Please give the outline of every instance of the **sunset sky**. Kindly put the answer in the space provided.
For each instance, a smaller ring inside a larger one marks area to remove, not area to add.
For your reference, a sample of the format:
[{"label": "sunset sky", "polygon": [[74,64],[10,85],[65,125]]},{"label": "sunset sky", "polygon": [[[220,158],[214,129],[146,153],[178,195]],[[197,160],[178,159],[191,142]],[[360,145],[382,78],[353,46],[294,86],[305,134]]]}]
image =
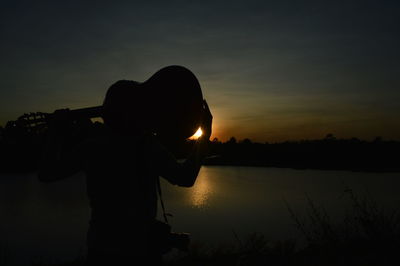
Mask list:
[{"label": "sunset sky", "polygon": [[76,108],[100,105],[109,86],[120,78],[143,82],[161,68],[168,65],[182,65],[192,70],[199,80],[214,117],[214,137],[225,140],[234,135],[237,139],[250,138],[256,142],[322,138],[329,132],[338,137],[357,137],[368,140],[380,135],[385,139],[400,139],[400,1],[310,1],[306,0],[278,1],[141,1],[92,1],[93,5],[79,1],[9,1],[1,1],[0,18],[0,74],[0,126],[26,112],[39,111],[50,112],[60,108]]}]

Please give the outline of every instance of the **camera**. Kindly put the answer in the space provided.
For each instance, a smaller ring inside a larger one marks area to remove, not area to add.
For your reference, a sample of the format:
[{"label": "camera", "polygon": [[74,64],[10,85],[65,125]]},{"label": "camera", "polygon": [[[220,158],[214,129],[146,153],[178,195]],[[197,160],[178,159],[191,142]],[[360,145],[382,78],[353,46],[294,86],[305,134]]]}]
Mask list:
[{"label": "camera", "polygon": [[186,233],[180,233],[172,232],[169,224],[156,220],[154,224],[152,235],[152,240],[154,248],[162,254],[169,252],[173,248],[183,251],[187,252],[189,248],[190,240],[190,234]]},{"label": "camera", "polygon": [[171,248],[176,248],[182,251],[183,251],[187,252],[189,247],[190,241],[190,234],[186,233],[177,233],[171,232],[169,238],[171,239],[169,240]]}]

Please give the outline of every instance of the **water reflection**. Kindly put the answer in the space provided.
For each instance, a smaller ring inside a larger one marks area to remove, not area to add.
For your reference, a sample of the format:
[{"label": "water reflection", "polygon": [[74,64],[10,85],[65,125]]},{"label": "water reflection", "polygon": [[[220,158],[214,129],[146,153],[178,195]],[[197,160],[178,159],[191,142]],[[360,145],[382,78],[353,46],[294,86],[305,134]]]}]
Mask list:
[{"label": "water reflection", "polygon": [[191,204],[193,207],[202,208],[206,207],[209,204],[211,195],[215,192],[214,191],[209,175],[205,172],[203,172],[197,179],[195,184],[192,189],[191,187],[190,196]]},{"label": "water reflection", "polygon": [[[342,219],[344,211],[349,206],[346,198],[341,196],[344,188],[349,187],[356,191],[362,192],[367,189],[379,205],[385,206],[389,210],[400,206],[399,186],[400,173],[370,173],[334,171],[299,170],[268,168],[203,166],[193,187],[185,188],[171,185],[161,178],[164,200],[168,212],[173,214],[172,225],[175,232],[191,232],[193,241],[213,244],[236,241],[232,234],[233,229],[241,239],[254,232],[264,233],[269,240],[279,240],[291,238],[298,234],[284,200],[284,198],[297,213],[303,214],[307,206],[306,194],[319,205],[324,206],[333,219]],[[0,178],[0,254],[2,244],[6,244],[12,254],[19,254],[11,259],[21,262],[15,265],[30,265],[32,257],[56,258],[62,261],[76,258],[79,251],[85,245],[86,233],[90,212],[85,187],[85,180],[82,175],[51,184],[40,183],[35,175],[3,175]]]}]

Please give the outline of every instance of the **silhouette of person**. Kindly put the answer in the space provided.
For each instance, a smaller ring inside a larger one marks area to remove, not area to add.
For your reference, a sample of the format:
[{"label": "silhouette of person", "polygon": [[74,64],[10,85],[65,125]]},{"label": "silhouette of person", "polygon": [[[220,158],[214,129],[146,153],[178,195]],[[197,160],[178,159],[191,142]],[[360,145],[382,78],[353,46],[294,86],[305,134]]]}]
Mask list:
[{"label": "silhouette of person", "polygon": [[149,129],[155,127],[142,109],[147,103],[133,105],[127,102],[125,94],[127,90],[135,91],[138,83],[133,81],[121,80],[112,85],[107,92],[103,105],[104,128],[95,132],[90,132],[90,123],[86,121],[72,121],[68,116],[68,110],[57,110],[48,131],[48,139],[39,168],[38,179],[45,182],[60,180],[81,171],[85,173],[87,190],[91,211],[91,215],[87,237],[87,260],[89,265],[160,265],[162,261],[162,253],[160,245],[163,241],[155,228],[157,209],[157,186],[159,176],[178,186],[189,187],[194,184],[207,151],[207,147],[212,128],[212,116],[207,104],[203,100],[202,118],[201,126],[203,134],[196,142],[191,153],[184,162],[178,162],[168,150]]}]

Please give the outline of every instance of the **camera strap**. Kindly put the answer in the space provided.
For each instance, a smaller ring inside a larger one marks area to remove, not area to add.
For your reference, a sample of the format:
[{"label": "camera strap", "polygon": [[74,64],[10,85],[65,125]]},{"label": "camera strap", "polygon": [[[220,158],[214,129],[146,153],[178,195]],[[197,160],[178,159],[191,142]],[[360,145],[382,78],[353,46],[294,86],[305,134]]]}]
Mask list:
[{"label": "camera strap", "polygon": [[[159,176],[157,176],[156,179],[156,184],[158,195],[159,200],[160,198],[161,208],[162,206],[163,217],[166,223],[169,225],[169,222],[167,216],[171,216],[172,218],[172,214],[166,212],[164,202],[162,196],[161,185]],[[147,162],[145,158],[146,171],[148,172],[148,177],[150,177],[150,172],[151,167],[149,165],[148,160]],[[141,148],[143,152],[143,154],[145,153],[144,150],[144,143],[146,142],[146,138],[147,137],[143,138]]]},{"label": "camera strap", "polygon": [[173,216],[169,213],[166,213],[165,206],[163,201],[161,187],[160,178],[159,176],[155,179],[157,179],[157,184],[156,184],[158,192],[161,205],[163,213],[163,216],[165,221],[169,226],[169,222],[167,216]]}]

